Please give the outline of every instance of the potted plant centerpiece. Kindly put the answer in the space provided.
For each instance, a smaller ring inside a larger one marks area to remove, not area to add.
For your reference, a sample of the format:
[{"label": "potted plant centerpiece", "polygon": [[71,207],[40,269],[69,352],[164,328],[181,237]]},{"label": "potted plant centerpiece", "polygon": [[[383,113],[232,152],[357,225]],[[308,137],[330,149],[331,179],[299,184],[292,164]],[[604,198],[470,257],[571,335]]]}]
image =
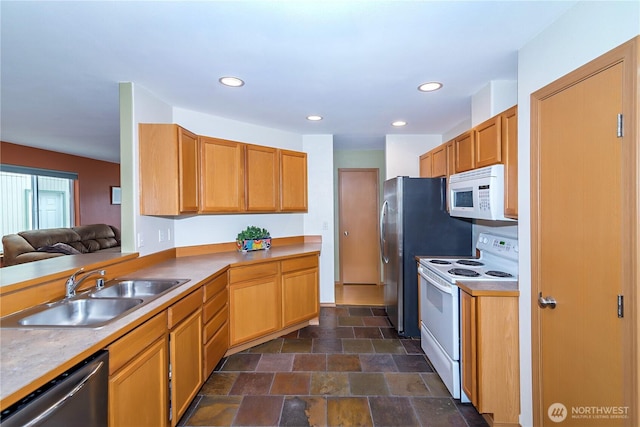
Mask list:
[{"label": "potted plant centerpiece", "polygon": [[244,230],[237,234],[236,243],[238,250],[244,252],[258,250],[268,250],[271,245],[271,240],[270,233],[265,229],[254,226],[249,226]]}]

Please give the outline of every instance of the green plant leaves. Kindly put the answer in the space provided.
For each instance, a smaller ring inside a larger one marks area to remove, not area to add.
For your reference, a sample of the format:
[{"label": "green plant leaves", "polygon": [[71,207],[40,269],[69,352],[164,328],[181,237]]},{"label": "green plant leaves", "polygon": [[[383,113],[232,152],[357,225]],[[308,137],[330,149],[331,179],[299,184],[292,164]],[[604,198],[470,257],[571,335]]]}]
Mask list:
[{"label": "green plant leaves", "polygon": [[266,229],[255,226],[249,226],[238,234],[236,240],[239,241],[255,239],[261,239],[270,237],[270,233]]}]

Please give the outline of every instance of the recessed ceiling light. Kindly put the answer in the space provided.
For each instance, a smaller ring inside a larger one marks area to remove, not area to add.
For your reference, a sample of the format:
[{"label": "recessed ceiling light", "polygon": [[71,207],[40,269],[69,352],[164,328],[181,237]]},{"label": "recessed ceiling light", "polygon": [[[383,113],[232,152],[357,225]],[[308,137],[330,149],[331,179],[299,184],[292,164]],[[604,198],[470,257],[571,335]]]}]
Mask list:
[{"label": "recessed ceiling light", "polygon": [[427,92],[434,91],[439,89],[443,87],[442,83],[438,82],[428,82],[420,85],[418,88],[419,91]]},{"label": "recessed ceiling light", "polygon": [[240,87],[244,85],[244,81],[236,77],[232,77],[228,76],[226,77],[221,77],[219,80],[220,83],[226,86],[233,87]]},{"label": "recessed ceiling light", "polygon": [[323,119],[323,117],[318,115],[309,115],[308,117],[307,115],[307,120],[312,121],[319,121]]},{"label": "recessed ceiling light", "polygon": [[392,124],[392,126],[397,127],[401,127],[407,125],[407,123],[406,121],[398,120],[399,121],[394,121]]}]

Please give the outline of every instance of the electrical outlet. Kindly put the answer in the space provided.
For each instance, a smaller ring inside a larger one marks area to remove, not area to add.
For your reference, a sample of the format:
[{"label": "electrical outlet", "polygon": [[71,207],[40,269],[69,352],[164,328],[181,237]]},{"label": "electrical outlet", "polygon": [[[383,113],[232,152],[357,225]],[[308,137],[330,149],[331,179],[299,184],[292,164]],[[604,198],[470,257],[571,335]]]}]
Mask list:
[{"label": "electrical outlet", "polygon": [[158,241],[160,242],[164,242],[165,239],[165,235],[163,230],[158,230]]},{"label": "electrical outlet", "polygon": [[322,223],[322,230],[324,231],[328,231],[328,221],[327,223],[326,221]]},{"label": "electrical outlet", "polygon": [[138,247],[142,247],[144,246],[144,242],[143,235],[142,233],[138,233],[137,236],[137,245]]}]

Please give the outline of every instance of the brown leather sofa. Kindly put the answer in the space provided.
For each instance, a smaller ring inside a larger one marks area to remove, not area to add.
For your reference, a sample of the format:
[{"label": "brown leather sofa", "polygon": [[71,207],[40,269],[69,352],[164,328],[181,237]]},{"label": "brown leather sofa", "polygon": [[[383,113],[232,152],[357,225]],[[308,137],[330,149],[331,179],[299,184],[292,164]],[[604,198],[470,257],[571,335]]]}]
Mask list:
[{"label": "brown leather sofa", "polygon": [[119,252],[121,243],[120,231],[116,227],[105,224],[93,224],[67,228],[56,228],[25,231],[14,234],[2,236],[3,252],[3,267],[60,256],[72,254],[82,254],[102,251]]}]

